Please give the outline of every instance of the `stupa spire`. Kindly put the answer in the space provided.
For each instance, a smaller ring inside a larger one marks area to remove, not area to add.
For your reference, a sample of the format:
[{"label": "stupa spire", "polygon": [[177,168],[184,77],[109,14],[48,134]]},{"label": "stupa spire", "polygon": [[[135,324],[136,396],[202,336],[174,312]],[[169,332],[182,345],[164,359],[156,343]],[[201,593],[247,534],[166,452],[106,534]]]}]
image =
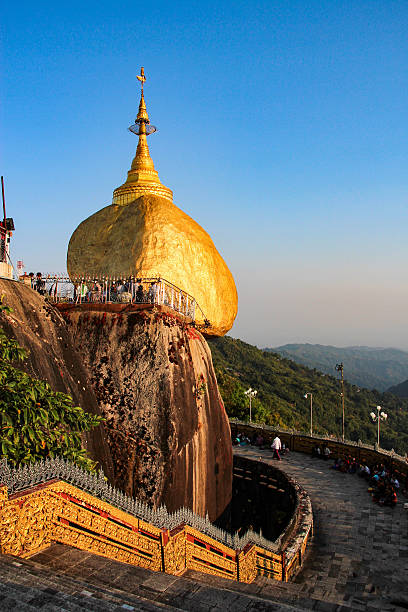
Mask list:
[{"label": "stupa spire", "polygon": [[153,161],[151,158],[147,142],[147,136],[157,131],[155,126],[151,126],[144,98],[144,85],[146,78],[143,67],[141,67],[141,73],[136,77],[141,83],[141,96],[138,113],[134,125],[130,126],[129,130],[139,136],[139,140],[135,156],[131,165],[126,182],[113,192],[113,199],[112,203],[116,205],[126,205],[143,195],[151,193],[173,201],[173,192],[162,184],[154,167]]}]

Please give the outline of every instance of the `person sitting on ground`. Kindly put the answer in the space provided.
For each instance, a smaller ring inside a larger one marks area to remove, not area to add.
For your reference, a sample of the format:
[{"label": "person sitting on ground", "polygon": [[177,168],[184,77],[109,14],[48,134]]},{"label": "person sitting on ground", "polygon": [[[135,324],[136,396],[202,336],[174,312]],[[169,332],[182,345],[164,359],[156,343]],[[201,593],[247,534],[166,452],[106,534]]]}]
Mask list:
[{"label": "person sitting on ground", "polygon": [[351,474],[355,474],[357,470],[357,462],[355,458],[352,458],[350,462],[349,469],[349,473]]},{"label": "person sitting on ground", "polygon": [[341,464],[340,467],[340,472],[344,473],[348,473],[349,472],[350,462],[349,458],[347,457],[343,459]]},{"label": "person sitting on ground", "polygon": [[281,461],[281,456],[280,458],[279,451],[280,451],[282,446],[280,438],[276,436],[273,441],[271,447],[273,451],[273,459],[277,458],[277,460]]},{"label": "person sitting on ground", "polygon": [[264,440],[262,436],[263,435],[258,435],[255,443],[257,447],[261,448],[264,444]]},{"label": "person sitting on ground", "polygon": [[395,489],[394,490],[391,486],[387,488],[384,499],[384,504],[393,508],[396,506],[398,500],[397,499],[397,495]]},{"label": "person sitting on ground", "polygon": [[334,460],[334,462],[332,466],[331,465],[331,469],[338,470],[339,468],[340,463],[340,459],[336,457]]},{"label": "person sitting on ground", "polygon": [[281,453],[283,455],[287,454],[289,451],[289,449],[284,442],[282,442],[282,446]]}]

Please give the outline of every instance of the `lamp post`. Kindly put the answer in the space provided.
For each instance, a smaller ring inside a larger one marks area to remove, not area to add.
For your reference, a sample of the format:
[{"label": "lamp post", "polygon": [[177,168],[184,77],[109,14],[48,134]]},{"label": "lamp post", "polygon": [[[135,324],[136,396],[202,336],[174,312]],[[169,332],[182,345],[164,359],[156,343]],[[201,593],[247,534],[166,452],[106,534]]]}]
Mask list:
[{"label": "lamp post", "polygon": [[380,421],[385,421],[388,417],[387,413],[382,412],[382,408],[381,406],[377,406],[377,415],[373,412],[370,413],[371,418],[374,423],[377,422],[377,445],[380,446]]},{"label": "lamp post", "polygon": [[313,433],[313,394],[312,392],[308,392],[304,394],[304,397],[306,400],[309,395],[310,397],[310,434],[312,437]]},{"label": "lamp post", "polygon": [[342,361],[340,364],[336,364],[336,370],[340,372],[341,376],[340,383],[341,381],[341,388],[342,408],[342,440],[344,443],[345,433],[345,420],[344,399],[344,371],[343,373],[344,367]]},{"label": "lamp post", "polygon": [[248,389],[248,390],[244,392],[247,397],[248,395],[249,399],[249,421],[251,424],[252,420],[252,398],[254,398],[256,396],[257,392],[258,391],[251,388]]}]

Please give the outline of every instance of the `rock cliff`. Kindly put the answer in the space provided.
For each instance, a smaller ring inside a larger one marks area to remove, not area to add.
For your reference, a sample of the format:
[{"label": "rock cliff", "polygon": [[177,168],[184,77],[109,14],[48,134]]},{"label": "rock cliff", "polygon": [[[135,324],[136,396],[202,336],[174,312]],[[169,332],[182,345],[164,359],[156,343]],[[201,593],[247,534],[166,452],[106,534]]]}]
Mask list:
[{"label": "rock cliff", "polygon": [[157,506],[165,504],[170,512],[184,505],[203,516],[208,512],[210,520],[218,518],[230,502],[232,483],[232,457],[229,424],[218,389],[209,347],[200,333],[184,324],[168,312],[142,310],[124,313],[87,311],[72,307],[63,312],[76,346],[91,374],[93,387],[100,407],[107,420],[107,436],[114,463],[115,483],[129,493]]},{"label": "rock cliff", "polygon": [[[88,374],[75,348],[62,316],[36,292],[22,283],[0,278],[0,295],[4,295],[4,302],[12,308],[12,313],[0,315],[0,324],[9,337],[14,337],[29,353],[28,359],[18,367],[34,377],[47,381],[54,391],[58,391],[71,395],[75,404],[94,414],[101,414],[89,380]],[[90,456],[99,462],[108,478],[112,478],[112,461],[102,425],[85,435],[84,444]]]}]

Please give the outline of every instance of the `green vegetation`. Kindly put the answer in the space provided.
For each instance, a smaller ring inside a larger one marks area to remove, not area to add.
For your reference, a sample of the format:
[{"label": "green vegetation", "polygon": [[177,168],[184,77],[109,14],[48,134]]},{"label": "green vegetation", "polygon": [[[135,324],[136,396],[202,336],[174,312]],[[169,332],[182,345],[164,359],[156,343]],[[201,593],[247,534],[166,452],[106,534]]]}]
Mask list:
[{"label": "green vegetation", "polygon": [[[209,339],[220,390],[229,416],[245,420],[249,418],[248,398],[243,393],[249,386],[259,391],[252,403],[254,421],[274,426],[308,432],[310,427],[310,400],[303,397],[306,392],[313,392],[314,432],[318,434],[341,436],[342,422],[340,395],[340,383],[336,377],[323,374],[315,369],[310,369],[272,352],[264,351],[231,337]],[[345,434],[347,439],[374,444],[376,440],[376,426],[370,419],[369,413],[379,404],[388,414],[388,420],[382,424],[381,437],[381,447],[388,449],[393,448],[402,455],[408,451],[408,399],[398,398],[392,394],[366,390],[345,382],[345,405],[346,423]]]},{"label": "green vegetation", "polygon": [[361,387],[383,391],[407,379],[408,375],[408,352],[391,348],[373,348],[361,346],[341,348],[332,346],[305,344],[289,344],[275,348],[265,350],[274,352],[294,361],[312,368],[316,368],[322,372],[333,375],[335,363],[344,362],[345,366],[344,375],[349,382]]},{"label": "green vegetation", "polygon": [[[102,417],[89,414],[79,407],[74,407],[72,397],[59,392],[54,392],[46,382],[35,379],[13,365],[26,359],[27,353],[15,340],[6,337],[4,330],[0,328],[0,423],[1,427],[0,440],[2,454],[13,466],[59,456],[81,466],[90,471],[94,471],[96,463],[86,456],[86,452],[81,443],[81,434],[100,424]],[[10,310],[0,298],[0,312],[9,312]]]},{"label": "green vegetation", "polygon": [[399,397],[404,398],[408,398],[408,380],[407,380],[397,385],[392,387],[387,391]]}]

